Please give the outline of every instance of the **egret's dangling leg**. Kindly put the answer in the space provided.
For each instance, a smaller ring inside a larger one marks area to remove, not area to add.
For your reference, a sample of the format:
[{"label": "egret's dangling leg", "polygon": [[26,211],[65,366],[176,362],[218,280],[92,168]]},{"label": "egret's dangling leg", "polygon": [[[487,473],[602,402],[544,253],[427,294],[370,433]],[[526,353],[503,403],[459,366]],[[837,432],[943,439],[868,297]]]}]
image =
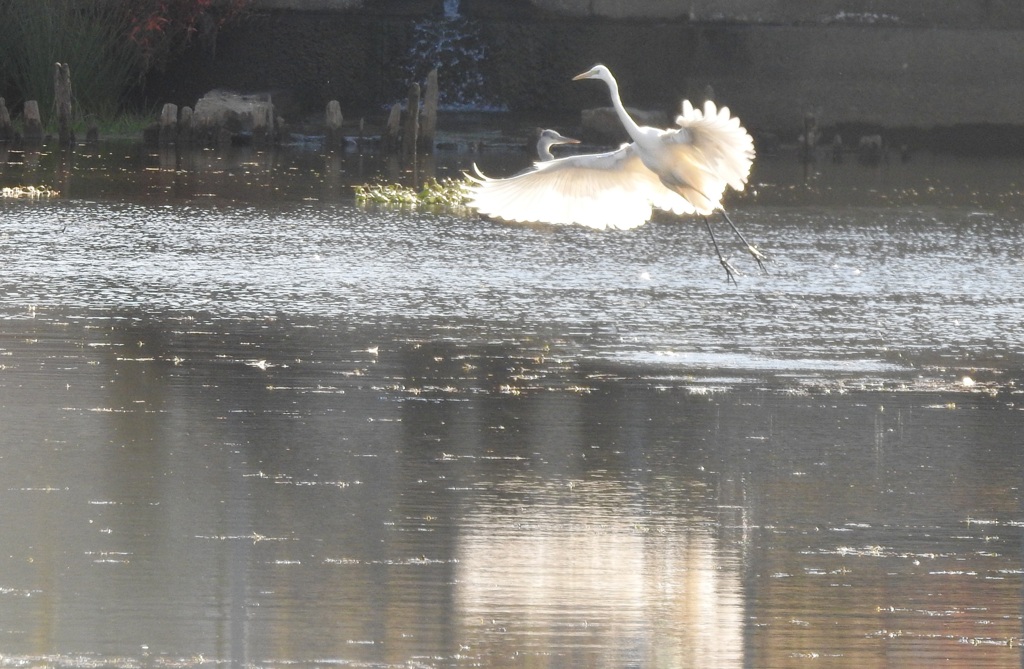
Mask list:
[{"label": "egret's dangling leg", "polygon": [[748,242],[724,209],[719,209],[721,214],[756,262],[763,273],[768,273],[764,263],[768,258],[764,255],[754,246]]},{"label": "egret's dangling leg", "polygon": [[702,218],[708,231],[719,261],[727,273],[727,282],[730,282],[734,285],[738,285],[734,275],[736,271],[726,259],[722,255],[709,221],[706,216],[702,216]]}]

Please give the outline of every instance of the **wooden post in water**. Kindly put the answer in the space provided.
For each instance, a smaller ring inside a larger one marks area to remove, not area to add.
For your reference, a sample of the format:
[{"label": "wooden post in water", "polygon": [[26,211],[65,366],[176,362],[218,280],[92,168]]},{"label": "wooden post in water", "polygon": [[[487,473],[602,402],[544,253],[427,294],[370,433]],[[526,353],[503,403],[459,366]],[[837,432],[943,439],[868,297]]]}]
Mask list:
[{"label": "wooden post in water", "polygon": [[0,96],[0,142],[9,142],[13,140],[14,136],[14,131],[9,112],[4,98]]},{"label": "wooden post in water", "polygon": [[42,144],[43,133],[38,103],[35,99],[24,102],[23,114],[24,118],[24,141],[28,144]]},{"label": "wooden post in water", "polygon": [[158,146],[167,146],[176,143],[178,128],[178,110],[177,105],[170,103],[166,103],[162,109],[160,118],[158,142]]},{"label": "wooden post in water", "polygon": [[192,142],[193,138],[193,108],[185,106],[180,109],[179,114],[177,140],[179,144],[188,144]]},{"label": "wooden post in water", "polygon": [[273,143],[275,136],[275,120],[273,106],[269,99],[262,104],[255,104],[252,112],[253,132],[253,139],[254,143],[261,146]]},{"label": "wooden post in water", "polygon": [[436,133],[439,97],[438,82],[438,73],[436,67],[428,74],[424,94],[424,100],[419,135],[419,148],[422,153],[429,154],[433,153]]},{"label": "wooden post in water", "polygon": [[414,159],[416,155],[418,136],[420,97],[420,88],[418,84],[414,82],[409,89],[406,117],[402,135],[402,149],[403,157],[408,159],[410,158]]},{"label": "wooden post in water", "polygon": [[86,117],[86,143],[96,143],[99,139],[99,123],[97,117],[91,114]]},{"label": "wooden post in water", "polygon": [[59,145],[64,146],[74,145],[75,138],[72,126],[72,91],[69,65],[65,63],[56,63],[54,71],[54,86],[55,104],[57,113]]},{"label": "wooden post in water", "polygon": [[325,114],[325,142],[327,150],[334,150],[343,147],[344,143],[344,137],[342,133],[342,129],[343,117],[340,104],[337,100],[332,100],[328,102]]},{"label": "wooden post in water", "polygon": [[392,105],[388,119],[385,133],[382,142],[382,148],[385,153],[393,153],[397,151],[399,146],[399,140],[401,129],[401,107],[398,102]]},{"label": "wooden post in water", "polygon": [[802,157],[804,162],[811,162],[814,160],[816,147],[819,133],[816,116],[813,113],[807,112],[804,118],[804,132],[802,136]]}]

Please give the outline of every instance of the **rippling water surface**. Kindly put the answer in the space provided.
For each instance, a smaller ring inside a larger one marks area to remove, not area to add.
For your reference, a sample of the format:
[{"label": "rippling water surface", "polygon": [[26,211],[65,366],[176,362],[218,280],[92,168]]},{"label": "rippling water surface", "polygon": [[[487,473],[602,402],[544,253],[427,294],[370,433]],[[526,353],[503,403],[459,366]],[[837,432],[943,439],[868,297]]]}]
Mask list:
[{"label": "rippling water surface", "polygon": [[736,224],[772,259],[765,276],[716,222],[740,277],[730,286],[701,225],[665,218],[631,232],[605,233],[485,222],[463,211],[357,207],[350,186],[372,180],[454,175],[476,161],[488,174],[512,173],[526,158],[516,152],[442,153],[412,173],[371,154],[246,149],[158,153],[116,143],[61,156],[6,152],[1,181],[57,185],[62,198],[0,203],[0,663],[9,666],[118,666],[588,667],[1021,666],[1024,547],[1020,437],[1024,432],[1024,241],[1019,162],[917,156],[908,164],[802,166],[790,156],[760,158],[750,190],[729,202]]}]

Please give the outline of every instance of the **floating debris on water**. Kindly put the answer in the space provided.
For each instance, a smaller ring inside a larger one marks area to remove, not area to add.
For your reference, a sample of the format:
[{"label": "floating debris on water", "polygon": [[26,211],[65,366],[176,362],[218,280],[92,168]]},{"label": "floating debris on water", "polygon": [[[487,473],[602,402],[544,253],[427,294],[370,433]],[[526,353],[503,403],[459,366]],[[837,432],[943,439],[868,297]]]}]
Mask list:
[{"label": "floating debris on water", "polygon": [[35,199],[59,196],[59,192],[45,187],[38,188],[34,186],[15,186],[13,187],[3,187],[0,191],[0,198],[9,199]]}]

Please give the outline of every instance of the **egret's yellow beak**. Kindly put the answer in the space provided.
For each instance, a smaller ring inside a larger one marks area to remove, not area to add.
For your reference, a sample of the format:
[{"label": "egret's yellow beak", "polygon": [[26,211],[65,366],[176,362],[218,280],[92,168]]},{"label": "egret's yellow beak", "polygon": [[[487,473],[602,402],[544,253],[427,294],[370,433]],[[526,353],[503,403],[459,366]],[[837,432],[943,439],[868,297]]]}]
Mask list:
[{"label": "egret's yellow beak", "polygon": [[592,69],[585,72],[579,74],[573,77],[572,80],[579,80],[591,78],[594,74],[594,70]]}]

